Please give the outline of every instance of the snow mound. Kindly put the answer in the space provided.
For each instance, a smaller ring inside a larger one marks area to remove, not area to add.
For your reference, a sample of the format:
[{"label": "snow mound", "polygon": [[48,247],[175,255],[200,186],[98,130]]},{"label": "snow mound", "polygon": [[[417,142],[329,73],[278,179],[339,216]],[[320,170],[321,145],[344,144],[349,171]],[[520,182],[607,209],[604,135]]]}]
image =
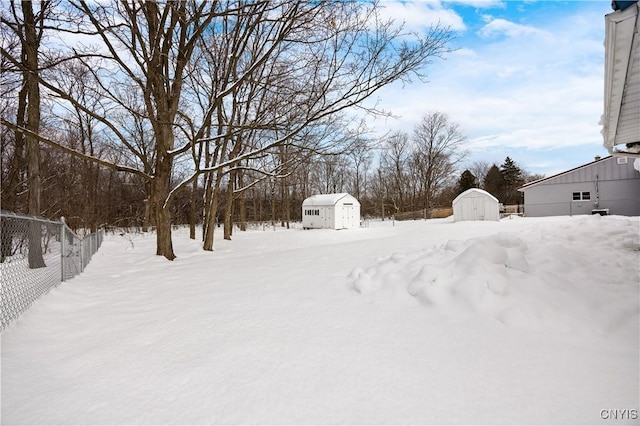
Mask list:
[{"label": "snow mound", "polygon": [[349,285],[357,292],[380,303],[411,299],[431,310],[447,316],[481,316],[496,320],[507,326],[540,329],[554,329],[560,332],[593,332],[606,335],[633,331],[640,312],[638,299],[640,239],[637,219],[613,217],[587,216],[567,222],[562,226],[540,223],[519,234],[503,233],[465,240],[451,240],[442,245],[406,253],[395,253],[388,257],[379,259],[377,264],[368,268],[355,268],[350,275]]}]

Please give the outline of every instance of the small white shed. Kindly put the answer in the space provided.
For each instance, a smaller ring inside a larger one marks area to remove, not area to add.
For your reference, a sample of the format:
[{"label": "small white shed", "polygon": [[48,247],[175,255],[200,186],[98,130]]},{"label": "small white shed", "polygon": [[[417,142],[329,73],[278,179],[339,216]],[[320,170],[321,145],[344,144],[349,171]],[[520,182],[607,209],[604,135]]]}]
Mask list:
[{"label": "small white shed", "polygon": [[489,193],[483,190],[475,188],[471,188],[458,195],[453,201],[454,221],[475,220],[475,221],[486,220],[499,220],[500,216],[499,209],[499,200]]},{"label": "small white shed", "polygon": [[359,227],[360,221],[360,204],[357,199],[346,193],[338,193],[334,194],[324,194],[314,195],[304,200],[302,206],[302,221],[304,229],[342,229],[355,228]]}]

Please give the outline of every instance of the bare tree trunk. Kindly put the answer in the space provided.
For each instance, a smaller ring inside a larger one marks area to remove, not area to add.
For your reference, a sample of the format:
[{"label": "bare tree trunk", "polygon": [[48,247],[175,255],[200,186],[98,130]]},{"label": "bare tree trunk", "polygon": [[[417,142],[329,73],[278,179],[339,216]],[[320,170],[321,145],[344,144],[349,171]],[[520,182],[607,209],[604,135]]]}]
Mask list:
[{"label": "bare tree trunk", "polygon": [[[242,191],[239,195],[238,201],[239,211],[240,231],[247,231],[247,217],[245,199],[245,191]],[[244,185],[243,182],[243,172],[239,170],[238,175],[238,187],[242,189]]]},{"label": "bare tree trunk", "polygon": [[210,217],[212,213],[211,209],[213,193],[213,189],[214,173],[210,172],[205,175],[205,183],[203,205],[203,218],[202,241],[205,242],[207,233],[210,221]]},{"label": "bare tree trunk", "polygon": [[271,183],[271,197],[270,201],[271,205],[271,225],[275,227],[276,217],[276,200],[275,183]]},{"label": "bare tree trunk", "polygon": [[[212,203],[213,194],[214,172],[209,172],[204,175],[204,188],[203,211],[202,218],[203,222],[202,237],[203,244],[207,238],[208,228],[210,224],[210,217],[212,213],[211,207]],[[211,164],[213,154],[211,154],[209,145],[207,144],[205,148],[205,164]],[[207,137],[210,135],[208,132]]]},{"label": "bare tree trunk", "polygon": [[[85,218],[88,219],[88,227],[91,232],[96,232],[98,227],[98,219],[99,215],[97,207],[98,189],[98,178],[100,171],[97,165],[85,159],[82,163],[84,187],[87,201],[85,208]],[[83,138],[83,152],[87,153],[92,156],[95,155],[90,127],[88,124],[86,140],[88,147],[85,144],[85,138]]]},{"label": "bare tree trunk", "polygon": [[148,196],[144,199],[144,216],[143,221],[142,232],[148,232],[150,227],[151,207],[151,203]]},{"label": "bare tree trunk", "polygon": [[[173,250],[171,235],[171,215],[170,206],[165,204],[169,194],[170,188],[170,182],[172,167],[172,161],[170,156],[163,157],[161,154],[158,162],[154,179],[154,193],[152,198],[155,200],[156,215],[157,247],[156,255],[161,255],[171,261],[176,257]],[[172,147],[173,143],[171,143],[167,146]],[[159,154],[164,150],[160,149]],[[159,139],[158,144],[162,144]]]},{"label": "bare tree trunk", "polygon": [[257,222],[262,220],[262,206],[261,208],[262,201],[259,195],[260,191],[252,190],[252,196],[253,216],[253,220]]},{"label": "bare tree trunk", "polygon": [[88,220],[88,226],[91,232],[95,232],[97,228],[97,219],[95,215],[96,210],[95,207],[96,201],[95,197],[95,193],[93,185],[94,181],[93,174],[93,164],[89,163],[88,161],[84,161],[83,164],[85,183],[85,190],[86,196],[87,201],[85,209],[85,216]]},{"label": "bare tree trunk", "polygon": [[171,215],[169,209],[165,208],[158,208],[156,212],[157,228],[157,255],[161,255],[170,260],[174,260],[175,258],[173,251],[171,236]]},{"label": "bare tree trunk", "polygon": [[0,241],[1,239],[0,248],[0,262],[4,262],[6,258],[12,255],[13,247],[13,230],[11,229],[14,222],[8,218],[4,218],[0,220]]},{"label": "bare tree trunk", "polygon": [[196,230],[197,210],[196,205],[197,201],[198,179],[199,178],[195,178],[193,182],[192,187],[190,202],[190,214],[189,218],[190,230],[190,239],[195,240],[196,236]]},{"label": "bare tree trunk", "polygon": [[216,224],[218,206],[219,202],[219,193],[220,183],[223,175],[222,170],[218,170],[216,174],[215,184],[212,189],[211,203],[209,207],[208,218],[208,222],[206,226],[206,230],[203,247],[204,251],[213,251],[214,236],[214,232]]},{"label": "bare tree trunk", "polygon": [[233,195],[234,187],[233,183],[235,179],[235,172],[231,172],[227,188],[226,195],[225,213],[224,220],[224,240],[231,240],[233,224],[233,209],[234,197]]},{"label": "bare tree trunk", "polygon": [[[14,152],[9,166],[8,181],[5,188],[6,194],[3,200],[3,209],[13,211],[17,211],[17,195],[21,180],[24,174],[24,165],[25,145],[23,133],[16,131],[14,134]],[[18,96],[18,105],[16,119],[17,126],[25,127],[25,120],[27,101],[27,85],[23,84]]]},{"label": "bare tree trunk", "polygon": [[287,229],[290,229],[290,220],[291,216],[290,211],[290,199],[289,188],[287,182],[286,183],[287,178],[283,178],[282,181],[283,206],[283,220],[285,223]]},{"label": "bare tree trunk", "polygon": [[146,197],[144,201],[144,205],[145,211],[144,216],[143,231],[146,232],[150,229],[153,223],[152,219],[155,213],[155,200],[153,200],[152,196],[153,181],[149,180],[145,182]]},{"label": "bare tree trunk", "polygon": [[[27,106],[26,110],[27,118],[26,128],[35,133],[39,133],[40,117],[40,96],[38,78],[38,39],[36,29],[36,24],[31,2],[26,0],[21,2],[24,19],[24,32],[23,57],[25,69],[24,75],[24,83],[27,89]],[[41,188],[40,165],[40,154],[38,140],[27,134],[26,141],[28,164],[29,198],[29,205],[28,210],[30,215],[39,215],[41,210],[40,201]],[[46,266],[43,258],[41,240],[41,225],[37,222],[32,222],[29,234],[29,254],[28,259],[30,268],[38,268]]]},{"label": "bare tree trunk", "polygon": [[285,184],[284,179],[280,179],[280,192],[281,202],[280,221],[280,225],[281,227],[285,227],[286,208],[285,197]]}]

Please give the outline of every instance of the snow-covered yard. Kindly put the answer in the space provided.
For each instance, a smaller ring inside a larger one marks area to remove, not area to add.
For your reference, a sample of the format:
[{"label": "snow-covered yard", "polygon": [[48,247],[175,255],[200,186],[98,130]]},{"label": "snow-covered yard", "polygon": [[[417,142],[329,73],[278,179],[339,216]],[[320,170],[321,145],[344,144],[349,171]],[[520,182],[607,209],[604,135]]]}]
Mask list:
[{"label": "snow-covered yard", "polygon": [[182,231],[175,233],[176,260],[171,263],[154,255],[154,236],[133,238],[109,236],[84,273],[53,290],[2,333],[2,424],[10,424],[453,424],[637,424],[639,404],[640,218],[581,216],[557,218],[504,219],[499,222],[453,222],[449,219],[411,222],[372,222],[370,227],[346,231],[320,230],[236,231],[232,242],[217,239],[215,253],[206,253]]}]

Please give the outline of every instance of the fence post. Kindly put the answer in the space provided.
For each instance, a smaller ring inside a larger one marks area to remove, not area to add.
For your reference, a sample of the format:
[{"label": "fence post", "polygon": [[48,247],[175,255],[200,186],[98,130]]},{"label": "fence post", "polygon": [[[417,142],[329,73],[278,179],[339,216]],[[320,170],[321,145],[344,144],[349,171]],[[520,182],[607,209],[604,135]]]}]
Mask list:
[{"label": "fence post", "polygon": [[60,227],[60,231],[61,253],[61,282],[65,282],[65,262],[66,242],[65,225],[66,227],[65,219],[62,215],[59,222],[61,222]]}]

